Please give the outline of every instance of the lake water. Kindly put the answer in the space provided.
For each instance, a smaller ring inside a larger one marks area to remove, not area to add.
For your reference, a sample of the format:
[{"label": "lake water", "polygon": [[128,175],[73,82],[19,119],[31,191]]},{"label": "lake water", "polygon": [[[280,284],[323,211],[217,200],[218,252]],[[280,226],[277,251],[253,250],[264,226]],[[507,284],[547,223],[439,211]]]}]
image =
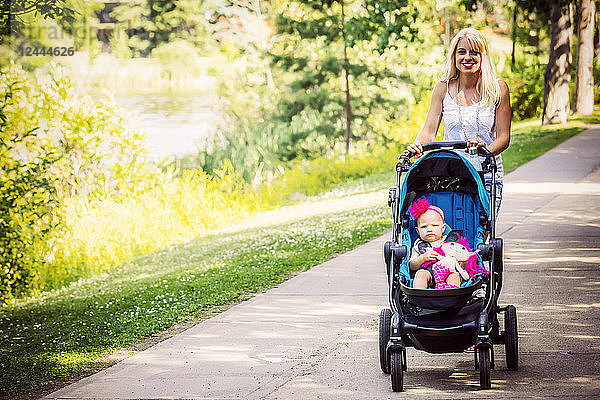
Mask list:
[{"label": "lake water", "polygon": [[187,95],[183,96],[171,95],[145,95],[121,96],[116,98],[117,102],[135,115],[134,121],[147,135],[147,146],[153,159],[159,159],[174,155],[179,156],[187,154],[192,154],[206,147],[206,139],[213,135],[220,118],[216,109],[217,103],[217,95]]}]

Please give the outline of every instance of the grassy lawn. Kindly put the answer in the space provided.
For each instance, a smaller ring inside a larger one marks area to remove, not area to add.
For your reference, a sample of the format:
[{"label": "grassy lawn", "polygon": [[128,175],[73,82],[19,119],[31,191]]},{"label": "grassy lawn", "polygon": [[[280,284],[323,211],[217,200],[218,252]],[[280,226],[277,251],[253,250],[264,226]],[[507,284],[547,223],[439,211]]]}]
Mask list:
[{"label": "grassy lawn", "polygon": [[[308,269],[379,235],[391,225],[390,213],[385,204],[386,188],[395,183],[394,171],[343,184],[331,191],[310,199],[303,205],[291,206],[280,210],[281,219],[257,218],[254,224],[239,227],[217,235],[205,236],[184,245],[171,247],[124,265],[106,274],[27,301],[0,309],[0,398],[11,398],[28,394],[40,395],[46,392],[52,384],[73,374],[91,368],[113,351],[134,345],[150,338],[160,338],[169,327],[200,320],[285,280],[295,273]],[[593,116],[573,120],[563,126],[539,127],[539,121],[528,121],[515,124],[510,148],[503,154],[506,171],[511,171],[584,129],[582,123],[599,123],[600,113],[596,111]]]},{"label": "grassy lawn", "polygon": [[596,124],[600,123],[600,111],[596,110],[592,115],[586,116],[580,116],[570,119],[568,123],[559,126],[551,125],[542,127],[539,120],[533,120],[521,121],[513,124],[510,147],[502,153],[503,162],[505,173],[511,172],[519,166],[538,157],[554,147],[585,129],[585,124]]},{"label": "grassy lawn", "polygon": [[200,319],[221,309],[223,305],[231,304],[280,283],[296,272],[305,270],[378,235],[390,225],[389,210],[382,204],[360,209],[351,209],[262,228],[253,228],[233,233],[204,237],[185,245],[175,247],[144,257],[100,277],[86,281],[11,308],[5,308],[0,311],[0,398],[9,398],[37,388],[81,369],[115,349],[121,348],[156,334],[173,325],[187,321]]}]

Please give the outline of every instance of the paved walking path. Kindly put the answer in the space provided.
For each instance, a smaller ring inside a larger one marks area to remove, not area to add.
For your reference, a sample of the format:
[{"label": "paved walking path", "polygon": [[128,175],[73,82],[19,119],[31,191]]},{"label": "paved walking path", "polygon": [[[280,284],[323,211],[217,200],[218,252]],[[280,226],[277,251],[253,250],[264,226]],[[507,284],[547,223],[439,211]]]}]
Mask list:
[{"label": "paved walking path", "polygon": [[505,282],[499,304],[513,304],[517,307],[520,339],[520,370],[515,372],[506,370],[503,346],[496,346],[496,370],[492,370],[492,390],[479,391],[479,374],[474,369],[471,354],[433,355],[410,348],[408,352],[408,370],[405,374],[405,393],[391,393],[389,376],[379,370],[377,349],[379,310],[387,305],[387,288],[382,256],[382,245],[389,235],[385,235],[293,278],[278,287],[234,307],[103,371],[50,394],[47,398],[181,398],[224,399],[328,399],[465,398],[600,398],[600,129],[590,129],[564,143],[545,155],[507,175],[502,215],[496,231],[505,241]]}]

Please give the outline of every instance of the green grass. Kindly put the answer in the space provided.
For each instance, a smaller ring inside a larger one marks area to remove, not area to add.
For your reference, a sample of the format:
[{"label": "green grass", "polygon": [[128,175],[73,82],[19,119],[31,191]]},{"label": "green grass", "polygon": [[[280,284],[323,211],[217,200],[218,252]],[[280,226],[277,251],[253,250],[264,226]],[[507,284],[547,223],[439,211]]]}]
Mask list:
[{"label": "green grass", "polygon": [[577,116],[570,119],[566,124],[558,125],[547,125],[542,127],[540,120],[531,120],[521,121],[514,124],[511,134],[511,142],[509,148],[502,153],[503,163],[505,173],[511,172],[519,166],[538,157],[559,144],[584,130],[585,128],[584,124],[596,124],[600,123],[600,111],[596,110],[592,115],[586,116]]},{"label": "green grass", "polygon": [[124,347],[153,335],[172,325],[201,318],[214,312],[224,305],[238,301],[283,281],[295,272],[305,270],[380,234],[391,225],[388,208],[383,205],[324,215],[262,229],[252,229],[227,235],[209,236],[144,257],[102,276],[25,303],[0,311],[0,398],[9,398],[35,389],[80,370],[113,350]]},{"label": "green grass", "polygon": [[[138,259],[102,275],[20,303],[0,309],[0,398],[12,398],[29,393],[42,394],[55,382],[92,367],[112,351],[136,344],[156,336],[175,325],[202,319],[287,279],[292,274],[305,270],[380,234],[392,224],[389,211],[385,205],[385,189],[396,182],[393,170],[342,184],[334,189],[308,200],[315,203],[344,202],[346,196],[374,192],[381,193],[381,205],[309,216],[293,222],[281,223],[267,227],[249,228],[236,232],[202,237],[186,244],[174,246]],[[595,112],[593,116],[576,118],[567,124],[559,126],[541,127],[538,120],[515,123],[510,148],[503,153],[505,170],[509,171],[536,157],[582,130],[584,123],[599,123],[600,112]]]}]

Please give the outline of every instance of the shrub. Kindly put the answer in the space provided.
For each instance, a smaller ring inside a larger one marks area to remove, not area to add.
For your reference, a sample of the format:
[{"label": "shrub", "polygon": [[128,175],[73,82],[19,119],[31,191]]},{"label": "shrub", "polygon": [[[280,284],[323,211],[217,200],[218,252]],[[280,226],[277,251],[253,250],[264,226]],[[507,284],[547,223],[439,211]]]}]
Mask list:
[{"label": "shrub", "polygon": [[152,189],[136,195],[113,196],[98,202],[91,202],[78,198],[70,198],[64,202],[61,211],[64,221],[60,235],[55,238],[52,250],[52,263],[47,264],[40,274],[40,286],[47,290],[58,288],[70,282],[100,274],[140,256],[178,244],[187,242],[201,235],[231,224],[257,210],[260,201],[239,174],[235,172],[231,163],[226,162],[213,178],[200,170],[186,171],[179,177],[174,177],[174,171],[168,171]]},{"label": "shrub", "polygon": [[119,109],[107,98],[97,102],[76,95],[65,73],[60,67],[52,66],[49,75],[43,79],[33,77],[13,63],[0,70],[1,123],[0,128],[0,208],[2,212],[0,239],[2,250],[0,261],[0,302],[44,289],[40,279],[40,271],[52,269],[52,247],[65,228],[62,218],[64,205],[71,201],[99,201],[116,193],[123,196],[143,193],[156,182],[158,169],[151,166],[142,157],[141,135],[137,131],[128,129]]},{"label": "shrub", "polygon": [[55,181],[50,171],[52,165],[58,161],[58,156],[54,151],[38,141],[38,129],[23,126],[19,129],[11,129],[11,118],[16,110],[23,105],[36,99],[28,90],[26,75],[23,71],[13,69],[11,74],[0,73],[0,152],[0,243],[0,302],[38,290],[38,271],[44,262],[39,256],[45,241],[57,223],[55,216],[57,206]]},{"label": "shrub", "polygon": [[502,76],[509,85],[511,105],[514,120],[521,120],[533,117],[537,117],[541,116],[543,105],[544,83],[544,77],[545,65],[534,61],[529,61],[522,58],[518,58],[513,68],[507,68],[502,72]]},{"label": "shrub", "polygon": [[345,158],[329,158],[323,157],[308,161],[297,162],[294,166],[267,185],[264,186],[262,196],[263,200],[266,204],[277,205],[282,204],[299,195],[304,196],[313,196],[333,188],[341,183],[388,171],[393,171],[394,165],[402,149],[400,145],[377,149],[368,155],[356,155]]}]

